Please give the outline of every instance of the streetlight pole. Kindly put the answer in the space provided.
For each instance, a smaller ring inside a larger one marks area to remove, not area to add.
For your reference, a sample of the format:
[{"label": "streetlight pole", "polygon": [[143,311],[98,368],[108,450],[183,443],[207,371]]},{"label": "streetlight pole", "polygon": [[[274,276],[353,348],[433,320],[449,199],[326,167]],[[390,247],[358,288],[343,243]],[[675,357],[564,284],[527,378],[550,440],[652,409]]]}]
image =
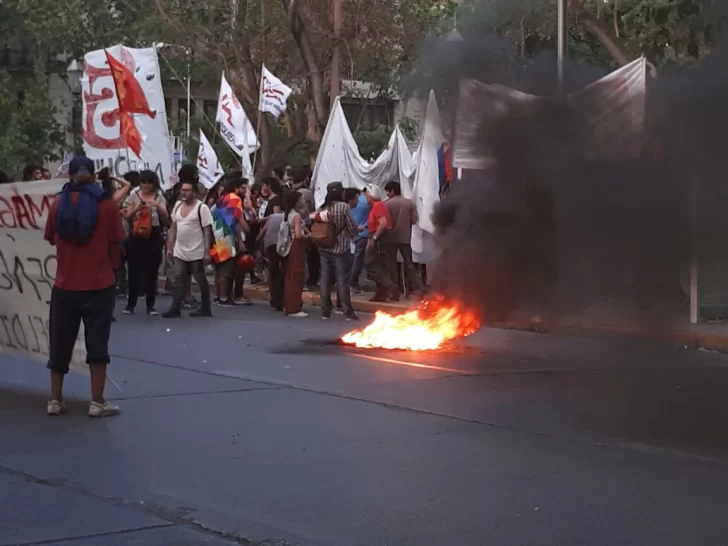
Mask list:
[{"label": "streetlight pole", "polygon": [[568,20],[567,7],[567,0],[558,0],[558,21],[557,44],[557,66],[558,88],[559,94],[562,94],[564,90],[564,66],[567,43]]}]

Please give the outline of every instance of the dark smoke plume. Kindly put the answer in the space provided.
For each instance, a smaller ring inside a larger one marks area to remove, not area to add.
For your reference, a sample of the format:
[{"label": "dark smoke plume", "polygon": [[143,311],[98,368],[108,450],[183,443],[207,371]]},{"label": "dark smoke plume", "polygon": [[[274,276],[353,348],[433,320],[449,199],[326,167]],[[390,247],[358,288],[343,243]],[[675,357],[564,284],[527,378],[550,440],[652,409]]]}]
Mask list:
[{"label": "dark smoke plume", "polygon": [[[505,45],[494,36],[452,37],[427,46],[421,64],[441,101],[446,125],[456,121],[458,83],[468,79],[515,88],[523,92],[551,98],[526,111],[512,110],[481,127],[478,134],[494,162],[486,171],[469,171],[463,181],[453,181],[452,190],[434,213],[443,253],[434,276],[437,292],[471,303],[477,302],[487,322],[507,321],[516,310],[535,311],[553,318],[607,302],[642,311],[659,326],[681,313],[685,316],[691,256],[695,255],[702,271],[718,271],[728,252],[728,52],[725,48],[718,49],[707,59],[690,67],[663,67],[655,77],[649,77],[646,104],[647,127],[640,156],[592,160],[586,148],[593,130],[584,111],[556,96],[556,55],[548,52],[515,69]],[[567,64],[565,92],[576,91],[612,71],[606,68]],[[728,293],[728,272],[711,289]]]}]

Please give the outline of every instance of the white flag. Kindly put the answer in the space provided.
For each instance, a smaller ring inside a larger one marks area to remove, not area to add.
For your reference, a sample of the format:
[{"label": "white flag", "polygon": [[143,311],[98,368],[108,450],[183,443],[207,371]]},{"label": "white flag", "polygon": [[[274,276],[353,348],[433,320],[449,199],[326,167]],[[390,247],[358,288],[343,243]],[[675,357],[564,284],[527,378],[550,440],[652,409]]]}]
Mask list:
[{"label": "white flag", "polygon": [[221,84],[216,120],[220,126],[220,132],[228,146],[238,155],[243,157],[246,139],[249,154],[255,152],[259,147],[255,132],[244,110],[223,74]]},{"label": "white flag", "polygon": [[214,149],[204,133],[200,128],[199,144],[199,148],[197,160],[197,164],[200,182],[209,190],[217,183],[224,173]]},{"label": "white flag", "polygon": [[293,90],[284,84],[277,78],[263,65],[261,78],[259,110],[262,112],[268,112],[278,118],[286,111],[288,99]]}]

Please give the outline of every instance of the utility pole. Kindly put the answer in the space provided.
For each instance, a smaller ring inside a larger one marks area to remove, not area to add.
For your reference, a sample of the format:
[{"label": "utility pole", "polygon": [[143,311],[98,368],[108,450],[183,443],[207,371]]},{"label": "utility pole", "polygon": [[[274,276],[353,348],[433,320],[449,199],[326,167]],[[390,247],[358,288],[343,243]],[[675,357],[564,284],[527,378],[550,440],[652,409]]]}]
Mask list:
[{"label": "utility pole", "polygon": [[562,94],[564,90],[564,66],[566,53],[568,25],[567,0],[557,0],[558,4],[558,21],[557,44],[557,68],[558,88],[559,94]]},{"label": "utility pole", "polygon": [[330,108],[333,108],[336,99],[341,93],[341,66],[342,62],[341,45],[342,15],[342,0],[332,0],[332,13],[334,37],[335,41],[333,51],[331,73],[330,100]]}]

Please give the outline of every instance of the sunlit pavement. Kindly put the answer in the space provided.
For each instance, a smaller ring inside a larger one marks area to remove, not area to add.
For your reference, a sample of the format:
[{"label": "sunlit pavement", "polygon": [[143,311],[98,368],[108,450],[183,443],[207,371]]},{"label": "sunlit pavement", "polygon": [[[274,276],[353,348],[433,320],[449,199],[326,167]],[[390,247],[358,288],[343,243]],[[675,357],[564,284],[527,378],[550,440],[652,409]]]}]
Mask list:
[{"label": "sunlit pavement", "polygon": [[483,330],[454,348],[434,355],[361,351],[338,346],[334,341],[352,326],[337,315],[329,322],[319,321],[316,308],[309,319],[287,319],[261,304],[249,308],[216,309],[216,318],[166,321],[145,316],[121,317],[114,330],[112,380],[108,393],[124,409],[121,417],[95,421],[86,417],[87,377],[75,374],[66,382],[70,414],[56,419],[45,416],[46,374],[42,364],[3,356],[0,378],[0,544],[216,546],[252,540],[269,544],[426,546],[431,545],[725,545],[728,523],[723,513],[728,491],[728,398],[728,357],[667,346]]}]

